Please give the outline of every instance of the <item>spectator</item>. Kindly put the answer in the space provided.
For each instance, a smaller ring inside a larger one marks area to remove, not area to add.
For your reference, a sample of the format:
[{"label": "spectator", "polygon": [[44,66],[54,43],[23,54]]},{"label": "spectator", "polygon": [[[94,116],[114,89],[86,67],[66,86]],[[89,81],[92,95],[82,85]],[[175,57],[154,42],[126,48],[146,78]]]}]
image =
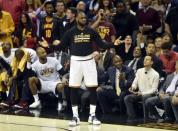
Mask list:
[{"label": "spectator", "polygon": [[137,71],[139,62],[141,61],[138,61],[142,58],[141,49],[139,46],[136,46],[134,49],[133,53],[134,59],[133,60],[129,60],[125,62],[125,66],[126,65],[134,70],[135,74]]},{"label": "spectator", "polygon": [[160,87],[159,93],[158,95],[147,99],[145,102],[146,108],[148,109],[148,113],[150,113],[149,118],[156,119],[160,118],[160,116],[159,116],[157,111],[156,110],[155,106],[161,108],[163,108],[165,111],[165,116],[166,114],[165,120],[168,121],[173,120],[174,116],[171,108],[171,104],[170,99],[171,101],[171,96],[176,94],[176,93],[174,94],[176,87],[178,83],[178,79],[177,75],[178,71],[178,61],[176,61],[176,66],[175,64],[176,71],[168,75],[164,83],[161,88]]},{"label": "spectator", "polygon": [[154,42],[156,47],[156,56],[159,57],[162,53],[162,48],[161,50],[162,42],[162,37],[156,37]]},{"label": "spectator", "polygon": [[116,51],[116,55],[117,54],[121,57],[124,62],[130,60],[134,59],[133,58],[133,52],[135,47],[133,43],[132,44],[132,39],[130,35],[127,35],[124,40],[125,41],[121,41],[120,45],[116,47],[115,46]]},{"label": "spectator", "polygon": [[164,42],[161,47],[162,49],[162,54],[160,55],[160,59],[163,63],[163,70],[167,73],[165,74],[169,74],[175,71],[175,66],[176,62],[178,59],[178,54],[176,52],[172,51],[172,44],[168,42]]},{"label": "spectator", "polygon": [[141,2],[143,6],[143,8],[138,10],[136,13],[136,16],[139,23],[139,28],[140,32],[144,34],[145,35],[151,35],[152,33],[156,33],[155,32],[161,25],[160,19],[159,15],[157,11],[150,7],[150,4],[151,0],[141,0]]},{"label": "spectator", "polygon": [[132,69],[124,65],[123,66],[123,62],[121,58],[122,57],[116,56],[113,57],[113,67],[110,67],[107,72],[107,76],[106,76],[111,83],[111,85],[107,85],[102,87],[102,86],[97,89],[97,93],[99,101],[101,105],[103,113],[105,114],[107,113],[111,113],[111,103],[115,101],[113,100],[120,99],[120,105],[123,110],[124,103],[123,105],[124,99],[124,98],[129,92],[128,90],[132,83],[134,78],[134,73]]},{"label": "spectator", "polygon": [[152,57],[150,56],[146,56],[144,60],[144,68],[138,69],[136,76],[134,80],[130,89],[129,90],[132,94],[129,95],[124,98],[124,101],[127,109],[127,113],[129,117],[130,121],[131,120],[135,119],[136,115],[135,113],[133,104],[136,102],[142,101],[144,114],[144,117],[146,117],[145,105],[145,101],[146,99],[155,95],[156,95],[159,82],[159,74],[152,68],[153,62]]},{"label": "spectator", "polygon": [[170,11],[167,16],[165,21],[166,25],[165,30],[166,32],[172,35],[173,40],[173,44],[177,45],[176,46],[176,48],[174,49],[177,53],[178,49],[178,46],[177,48],[178,44],[178,6],[176,7],[171,10]]},{"label": "spectator", "polygon": [[115,27],[115,28],[117,32],[116,38],[120,37],[121,36],[123,40],[127,35],[128,35],[132,36],[136,30],[137,32],[138,30],[138,24],[136,18],[136,17],[128,12],[127,11],[125,3],[120,1],[121,2],[118,2],[116,7],[117,11],[115,16],[113,16],[113,18],[112,22]]},{"label": "spectator", "polygon": [[16,43],[16,46],[19,47],[23,46],[24,47],[35,49],[36,47],[37,38],[36,35],[36,28],[34,24],[32,22],[28,14],[26,13],[22,13],[22,15],[20,17],[20,21],[17,29],[15,33],[14,43]]},{"label": "spectator", "polygon": [[15,29],[13,20],[11,16],[8,12],[2,10],[1,6],[0,8],[0,42],[7,42],[11,43],[11,47],[13,47],[12,39],[11,36]]},{"label": "spectator", "polygon": [[[4,0],[0,0],[0,3],[2,10],[9,12],[11,15],[15,24],[15,27],[17,27],[19,20],[19,15],[20,17],[22,13],[25,9],[25,0],[7,0],[9,1]],[[9,6],[12,5],[14,6]]]}]

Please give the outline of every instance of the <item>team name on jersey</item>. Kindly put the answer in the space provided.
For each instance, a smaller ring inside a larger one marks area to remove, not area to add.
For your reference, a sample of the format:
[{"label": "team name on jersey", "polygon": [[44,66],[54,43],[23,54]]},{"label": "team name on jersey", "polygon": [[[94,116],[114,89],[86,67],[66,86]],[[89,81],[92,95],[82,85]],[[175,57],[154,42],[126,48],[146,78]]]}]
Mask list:
[{"label": "team name on jersey", "polygon": [[46,68],[42,70],[41,69],[40,74],[43,76],[49,76],[54,73],[54,68]]},{"label": "team name on jersey", "polygon": [[53,23],[48,23],[50,24],[44,24],[44,29],[52,29],[53,25]]},{"label": "team name on jersey", "polygon": [[74,43],[87,43],[92,41],[90,41],[91,35],[89,34],[85,34],[81,33],[80,35],[75,35],[74,38]]}]

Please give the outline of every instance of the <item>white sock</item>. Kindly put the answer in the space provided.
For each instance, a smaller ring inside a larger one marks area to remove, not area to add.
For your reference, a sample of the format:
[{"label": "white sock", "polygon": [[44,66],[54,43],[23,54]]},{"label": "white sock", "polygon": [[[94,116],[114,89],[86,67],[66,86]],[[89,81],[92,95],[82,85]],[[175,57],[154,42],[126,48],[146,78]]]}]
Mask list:
[{"label": "white sock", "polygon": [[90,105],[90,114],[91,116],[95,116],[96,106],[97,105]]},{"label": "white sock", "polygon": [[72,106],[73,116],[74,117],[79,117],[78,112],[78,106]]},{"label": "white sock", "polygon": [[39,97],[37,93],[36,95],[33,95],[35,102],[38,101],[39,101]]}]

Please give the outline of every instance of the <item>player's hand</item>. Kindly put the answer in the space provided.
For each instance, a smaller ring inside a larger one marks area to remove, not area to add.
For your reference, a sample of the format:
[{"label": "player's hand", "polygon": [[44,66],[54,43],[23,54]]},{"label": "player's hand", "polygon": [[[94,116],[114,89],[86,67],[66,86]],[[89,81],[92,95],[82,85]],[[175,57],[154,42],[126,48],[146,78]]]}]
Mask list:
[{"label": "player's hand", "polygon": [[120,39],[123,37],[120,36],[119,38],[115,40],[114,45],[117,46],[123,43],[125,43]]}]

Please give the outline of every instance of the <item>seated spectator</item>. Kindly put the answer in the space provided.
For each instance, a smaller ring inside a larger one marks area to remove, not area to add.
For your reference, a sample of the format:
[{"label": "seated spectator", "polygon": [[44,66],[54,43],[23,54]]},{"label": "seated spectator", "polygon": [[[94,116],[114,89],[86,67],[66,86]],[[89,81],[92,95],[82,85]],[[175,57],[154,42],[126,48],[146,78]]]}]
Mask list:
[{"label": "seated spectator", "polygon": [[136,73],[136,72],[138,68],[139,62],[141,61],[138,61],[142,58],[141,49],[139,46],[136,46],[134,49],[133,53],[134,59],[133,60],[129,60],[124,63],[124,64],[133,69],[135,73]]},{"label": "seated spectator", "polygon": [[146,56],[144,59],[144,67],[140,69],[137,70],[136,76],[132,84],[131,88],[129,88],[129,90],[131,93],[131,94],[125,97],[124,100],[127,110],[127,115],[128,113],[129,120],[131,120],[135,119],[136,115],[134,109],[134,104],[137,102],[142,101],[144,114],[144,118],[146,117],[145,106],[145,101],[146,99],[155,95],[156,95],[159,82],[159,74],[152,68],[153,62],[153,60],[151,56]]},{"label": "seated spectator", "polygon": [[110,66],[112,66],[112,57],[115,55],[113,54],[111,48],[110,50],[106,50],[102,49],[99,54],[100,56],[98,57],[100,57],[97,63],[99,68],[104,69],[102,70],[107,71]]},{"label": "seated spectator", "polygon": [[174,95],[173,95],[171,100],[170,98],[171,102],[171,105],[173,110],[174,116],[176,120],[176,124],[178,121],[178,97],[177,99],[178,93],[178,89],[176,89]]},{"label": "seated spectator", "polygon": [[131,85],[133,81],[134,77],[134,73],[132,69],[124,65],[123,66],[123,62],[121,58],[121,57],[116,55],[116,56],[113,57],[113,67],[110,67],[107,72],[107,76],[106,76],[111,83],[111,85],[100,86],[97,90],[98,99],[101,105],[103,113],[105,114],[107,113],[111,113],[111,103],[115,101],[113,100],[120,99],[120,103],[121,109],[124,105],[124,97],[129,93],[128,89]]},{"label": "seated spectator", "polygon": [[150,114],[149,116],[149,120],[150,118],[153,119],[159,119],[160,117],[157,112],[155,106],[161,108],[163,108],[165,111],[165,116],[166,114],[165,120],[173,120],[174,117],[173,114],[171,107],[171,102],[169,101],[172,95],[174,95],[175,90],[178,84],[178,61],[176,61],[175,70],[176,68],[175,72],[172,73],[168,75],[163,85],[162,85],[158,95],[147,99],[145,102],[146,109],[148,109],[148,113]]},{"label": "seated spectator", "polygon": [[162,54],[160,55],[160,59],[163,63],[163,70],[167,73],[165,74],[169,74],[175,71],[175,66],[176,62],[178,59],[178,54],[172,50],[172,44],[169,42],[164,42],[161,47],[162,49]]}]

